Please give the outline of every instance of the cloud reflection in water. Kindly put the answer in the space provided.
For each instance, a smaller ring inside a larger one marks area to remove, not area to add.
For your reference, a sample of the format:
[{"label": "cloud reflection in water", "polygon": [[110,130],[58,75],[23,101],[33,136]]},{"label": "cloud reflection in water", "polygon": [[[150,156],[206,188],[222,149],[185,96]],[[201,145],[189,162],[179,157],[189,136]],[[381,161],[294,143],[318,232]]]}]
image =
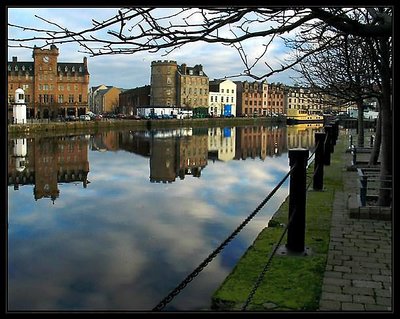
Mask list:
[{"label": "cloud reflection in water", "polygon": [[[256,159],[208,162],[200,178],[189,176],[171,183],[149,183],[149,159],[126,151],[110,152],[95,152],[89,151],[90,170],[88,177],[90,183],[85,189],[72,183],[59,184],[60,196],[53,204],[48,200],[33,201],[31,186],[23,186],[17,191],[9,191],[9,242],[8,253],[9,271],[8,292],[9,310],[149,310],[208,256],[257,206],[281,179],[288,169],[287,154],[283,154],[279,157],[268,157],[263,161]],[[170,305],[178,309],[208,308],[211,294],[231,270],[234,264],[256,237],[287,194],[287,187],[283,186],[268,204],[200,275]]]}]

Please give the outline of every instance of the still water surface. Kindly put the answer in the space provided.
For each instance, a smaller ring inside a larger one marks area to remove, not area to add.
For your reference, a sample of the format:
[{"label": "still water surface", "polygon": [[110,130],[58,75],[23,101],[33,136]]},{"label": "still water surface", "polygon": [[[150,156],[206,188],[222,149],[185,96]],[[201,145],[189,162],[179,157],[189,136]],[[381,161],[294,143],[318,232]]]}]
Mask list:
[{"label": "still water surface", "polygon": [[[209,255],[256,208],[288,171],[287,149],[298,147],[313,148],[315,128],[267,127],[250,127],[164,130],[154,131],[111,131],[95,135],[48,137],[31,137],[8,140],[8,310],[45,311],[77,310],[100,311],[114,310],[127,311],[147,311],[153,308]],[[225,248],[164,310],[206,310],[210,308],[211,296],[269,220],[288,194],[288,180],[269,202]]]}]

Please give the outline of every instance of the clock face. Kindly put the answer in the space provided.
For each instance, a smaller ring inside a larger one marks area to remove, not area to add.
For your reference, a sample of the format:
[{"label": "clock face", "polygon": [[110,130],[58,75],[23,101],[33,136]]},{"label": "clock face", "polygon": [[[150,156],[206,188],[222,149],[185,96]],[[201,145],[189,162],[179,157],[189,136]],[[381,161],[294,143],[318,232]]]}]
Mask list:
[{"label": "clock face", "polygon": [[45,63],[49,62],[49,57],[48,56],[44,56],[43,59],[43,60]]}]

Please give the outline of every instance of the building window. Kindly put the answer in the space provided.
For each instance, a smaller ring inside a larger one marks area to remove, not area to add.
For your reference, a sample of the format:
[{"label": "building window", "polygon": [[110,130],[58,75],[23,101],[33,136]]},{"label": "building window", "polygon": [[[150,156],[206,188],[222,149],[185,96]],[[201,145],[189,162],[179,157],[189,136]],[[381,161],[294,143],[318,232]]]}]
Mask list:
[{"label": "building window", "polygon": [[63,95],[58,95],[58,103],[63,103]]},{"label": "building window", "polygon": [[74,95],[73,94],[69,94],[69,103],[73,103],[74,101]]},{"label": "building window", "polygon": [[79,102],[82,102],[82,94],[79,94]]},{"label": "building window", "polygon": [[222,93],[224,93],[224,89],[222,87],[221,92]]}]

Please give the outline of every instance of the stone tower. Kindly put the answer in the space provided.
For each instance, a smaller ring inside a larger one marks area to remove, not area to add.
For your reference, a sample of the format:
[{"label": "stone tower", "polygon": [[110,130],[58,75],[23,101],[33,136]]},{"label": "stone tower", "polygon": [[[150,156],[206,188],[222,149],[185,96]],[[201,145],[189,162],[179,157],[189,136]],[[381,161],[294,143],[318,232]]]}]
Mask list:
[{"label": "stone tower", "polygon": [[158,61],[153,61],[151,64],[151,75],[150,106],[177,106],[177,65],[176,61]]}]

